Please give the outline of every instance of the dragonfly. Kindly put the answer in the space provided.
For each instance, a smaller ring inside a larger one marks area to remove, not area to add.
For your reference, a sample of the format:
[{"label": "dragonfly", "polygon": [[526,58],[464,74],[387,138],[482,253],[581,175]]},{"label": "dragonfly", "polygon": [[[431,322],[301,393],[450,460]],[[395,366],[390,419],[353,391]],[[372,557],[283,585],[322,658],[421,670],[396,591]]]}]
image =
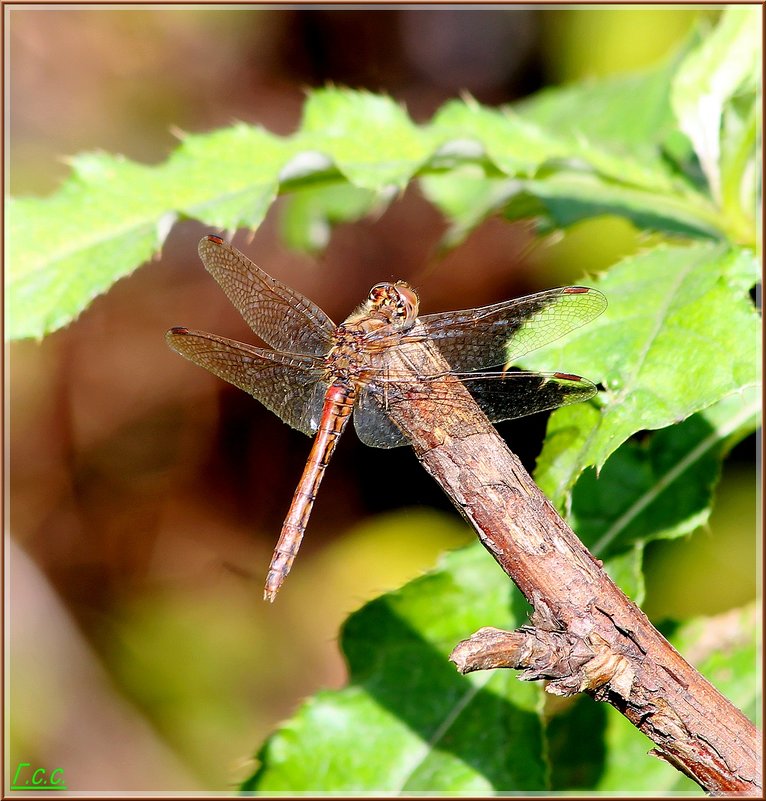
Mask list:
[{"label": "dragonfly", "polygon": [[314,438],[304,470],[294,494],[268,569],[263,599],[273,602],[297,555],[321,481],[342,432],[352,417],[360,440],[371,447],[390,448],[408,444],[407,437],[386,412],[400,387],[414,375],[391,367],[393,352],[406,357],[407,349],[431,341],[450,366],[448,374],[414,376],[437,415],[444,412],[439,380],[448,375],[460,379],[492,423],[512,419],[590,399],[597,391],[594,384],[581,376],[559,372],[543,373],[510,370],[510,366],[524,354],[556,340],[599,316],[608,304],[600,291],[584,286],[561,287],[483,307],[419,316],[419,293],[404,280],[373,285],[366,300],[338,326],[317,305],[297,291],[276,280],[218,235],[207,235],[199,243],[199,255],[207,269],[254,332],[270,347],[263,348],[184,327],[172,327],[165,336],[170,347],[187,359],[253,396],[290,426]]}]

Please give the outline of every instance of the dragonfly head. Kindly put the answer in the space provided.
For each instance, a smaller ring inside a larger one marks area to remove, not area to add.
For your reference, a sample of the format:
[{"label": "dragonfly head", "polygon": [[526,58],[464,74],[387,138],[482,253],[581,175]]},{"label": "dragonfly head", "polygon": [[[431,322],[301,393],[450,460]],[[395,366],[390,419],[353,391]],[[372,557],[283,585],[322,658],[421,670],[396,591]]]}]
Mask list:
[{"label": "dragonfly head", "polygon": [[419,297],[415,289],[402,280],[394,283],[379,283],[372,287],[369,294],[367,304],[370,312],[376,311],[383,315],[392,323],[406,327],[413,324],[417,318],[419,306]]}]

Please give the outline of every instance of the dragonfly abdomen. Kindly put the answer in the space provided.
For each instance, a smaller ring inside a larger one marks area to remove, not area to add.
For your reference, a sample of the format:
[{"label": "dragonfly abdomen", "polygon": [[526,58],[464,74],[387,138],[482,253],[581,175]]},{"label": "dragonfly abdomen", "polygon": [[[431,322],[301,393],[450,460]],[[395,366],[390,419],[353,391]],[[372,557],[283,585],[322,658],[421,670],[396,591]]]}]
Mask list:
[{"label": "dragonfly abdomen", "polygon": [[269,567],[263,597],[273,602],[280,587],[290,570],[300,546],[320,484],[339,437],[350,418],[356,397],[355,390],[347,384],[335,382],[329,387],[326,393],[318,429],[304,470],[294,495]]}]

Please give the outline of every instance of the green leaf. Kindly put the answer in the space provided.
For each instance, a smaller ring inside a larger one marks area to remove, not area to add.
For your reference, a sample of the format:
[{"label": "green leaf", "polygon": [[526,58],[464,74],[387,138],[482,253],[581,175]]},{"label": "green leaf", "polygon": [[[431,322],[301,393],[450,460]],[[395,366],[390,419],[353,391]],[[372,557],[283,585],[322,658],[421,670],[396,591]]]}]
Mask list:
[{"label": "green leaf", "polygon": [[[516,671],[496,670],[460,677],[446,661],[452,646],[481,625],[493,624],[509,630],[524,622],[524,601],[479,544],[448,555],[435,571],[369,603],[347,621],[341,641],[351,669],[349,686],[339,691],[321,692],[308,701],[259,751],[260,766],[242,789],[258,792],[492,793],[506,791],[695,791],[696,786],[668,764],[646,754],[653,744],[612,708],[583,697],[568,700],[546,697],[544,714],[539,686],[518,682]],[[715,618],[700,618],[674,630],[669,638],[725,695],[752,717],[759,708],[753,607]]]},{"label": "green leaf", "polygon": [[188,136],[166,164],[148,168],[118,157],[101,154],[82,155],[72,161],[73,173],[56,195],[43,199],[18,199],[8,205],[8,303],[7,334],[10,338],[39,337],[70,322],[96,297],[153,255],[162,244],[174,220],[181,215],[200,218],[217,227],[230,229],[259,225],[278,191],[280,169],[293,156],[291,144],[252,126],[242,124],[204,136]]},{"label": "green leaf", "polygon": [[755,428],[760,419],[759,391],[754,386],[740,396],[731,396],[678,424],[646,435],[643,441],[627,442],[612,455],[598,474],[592,468],[585,471],[576,484],[571,496],[569,521],[581,540],[593,554],[603,559],[605,569],[622,590],[638,603],[643,602],[644,588],[642,565],[644,548],[648,542],[661,538],[673,538],[691,533],[707,523],[712,509],[715,488],[720,477],[721,460],[732,446]]},{"label": "green leaf", "polygon": [[[630,436],[640,430],[665,428],[729,396],[734,398],[760,384],[760,318],[747,292],[757,278],[757,264],[749,250],[702,244],[689,247],[662,247],[619,263],[593,285],[603,291],[611,305],[601,317],[553,346],[526,356],[521,363],[526,368],[577,372],[607,387],[599,396],[599,404],[578,404],[556,411],[550,418],[546,443],[537,465],[536,479],[553,503],[561,505],[584,466],[593,464],[599,471],[612,453]],[[750,416],[754,413],[743,397],[743,415]]]},{"label": "green leaf", "polygon": [[341,691],[317,693],[263,747],[257,756],[262,765],[242,789],[261,792],[356,792],[411,793],[421,791],[488,793],[498,790],[545,790],[547,769],[544,751],[539,687],[517,681],[514,670],[461,677],[447,659],[454,644],[488,622],[511,629],[521,623],[525,615],[525,602],[507,577],[478,544],[446,556],[435,571],[369,603],[347,620],[340,641],[349,664],[349,686]]},{"label": "green leaf", "polygon": [[328,244],[333,224],[358,220],[375,208],[383,208],[388,198],[370,190],[360,188],[350,184],[331,184],[322,186],[310,186],[298,189],[288,197],[280,219],[282,238],[290,248],[307,252],[315,252],[325,248]]},{"label": "green leaf", "polygon": [[[46,199],[18,199],[8,204],[8,337],[39,337],[71,321],[97,296],[158,251],[175,219],[186,216],[225,230],[258,226],[279,193],[294,193],[283,223],[289,241],[303,248],[316,248],[326,242],[330,223],[359,217],[406,186],[416,176],[422,177],[425,194],[448,214],[454,226],[447,240],[452,245],[489,213],[500,210],[509,218],[537,217],[542,229],[565,226],[586,217],[619,213],[640,226],[687,236],[720,238],[729,228],[711,204],[662,154],[657,140],[667,133],[667,72],[636,78],[627,87],[652,105],[640,126],[638,113],[627,116],[620,132],[616,113],[601,127],[583,121],[568,125],[551,113],[556,96],[549,93],[538,106],[527,104],[525,114],[482,107],[472,99],[447,102],[428,125],[416,125],[392,98],[335,88],[314,91],[307,98],[300,130],[286,138],[243,123],[210,134],[188,135],[165,163],[149,168],[112,155],[82,155],[73,160],[73,172],[58,192]],[[619,84],[562,90],[562,104],[575,114],[576,101],[587,98],[591,109],[603,108],[619,97]],[[731,175],[746,168],[739,156],[748,140],[732,122]]]},{"label": "green leaf", "polygon": [[676,127],[669,99],[671,84],[678,67],[679,56],[674,56],[657,68],[647,70],[638,74],[613,76],[597,81],[589,81],[568,86],[544,89],[530,98],[522,100],[515,108],[522,117],[548,130],[568,130],[574,139],[595,142],[605,142],[650,162],[658,161],[660,154],[657,148]]},{"label": "green leaf", "polygon": [[760,63],[761,8],[729,7],[724,10],[719,25],[681,64],[672,88],[672,105],[680,128],[691,140],[708,181],[712,196],[719,201],[721,194],[721,130],[724,106],[745,85],[755,87]]},{"label": "green leaf", "polygon": [[295,137],[306,149],[317,150],[330,157],[341,172],[350,182],[361,188],[379,190],[392,186],[403,189],[432,152],[433,145],[428,131],[417,126],[411,121],[403,107],[389,97],[331,87],[310,94],[305,105],[301,132]]},{"label": "green leaf", "polygon": [[672,538],[690,533],[707,522],[711,509],[713,492],[719,478],[719,464],[733,444],[755,429],[760,420],[759,389],[751,387],[740,395],[730,396],[679,424],[648,435],[646,443],[628,442],[608,460],[598,477],[593,469],[585,472],[576,486],[572,500],[572,520],[583,542],[597,555],[606,556],[658,538]]},{"label": "green leaf", "polygon": [[157,221],[167,209],[163,203],[152,205],[153,193],[147,193],[148,214],[144,215],[140,205],[125,187],[146,186],[152,182],[152,169],[100,154],[79,158],[73,162],[73,174],[58,194],[47,200],[29,199],[9,201],[8,208],[7,334],[11,338],[38,336],[64,325],[75,316],[97,295],[109,288],[114,281],[150,257],[162,242],[165,233],[158,229]]},{"label": "green leaf", "polygon": [[[477,165],[465,165],[445,174],[428,175],[420,178],[419,183],[425,196],[452,222],[442,241],[442,247],[456,247],[481,222],[493,213],[497,212],[508,203],[509,195],[516,191],[518,183],[504,178],[500,179],[486,176],[482,168]],[[521,217],[536,216],[543,213],[543,208],[532,199],[524,211],[517,216]]]},{"label": "green leaf", "polygon": [[[520,219],[528,215],[528,204],[533,198],[539,205],[542,231],[567,227],[583,219],[605,215],[618,215],[629,219],[640,229],[693,237],[720,239],[719,212],[700,203],[692,205],[686,197],[675,194],[644,190],[604,179],[587,171],[561,170],[541,180],[520,181],[515,184],[515,191],[505,209],[505,216],[510,219]],[[517,194],[526,196],[520,206],[516,198]]]},{"label": "green leaf", "polygon": [[[689,182],[687,164],[681,172],[666,157],[667,143],[672,143],[680,158],[669,98],[671,80],[679,60],[675,58],[660,69],[637,75],[547,90],[519,104],[514,112],[483,108],[474,101],[450,101],[435,115],[432,125],[445,150],[463,142],[463,153],[471,152],[465,143],[473,143],[476,160],[473,171],[455,168],[443,175],[421,175],[424,194],[453,222],[444,242],[452,247],[488,215],[502,209],[506,219],[535,218],[541,233],[568,226],[582,219],[608,214],[623,215],[640,228],[697,237],[721,238],[722,230],[719,210]],[[508,177],[498,179],[498,169]]]},{"label": "green leaf", "polygon": [[579,160],[601,175],[624,184],[664,192],[673,190],[673,177],[658,159],[653,163],[636,161],[630,154],[616,150],[606,140],[595,143],[567,129],[547,129],[507,108],[502,110],[483,107],[473,101],[450,101],[438,111],[432,122],[434,137],[443,141],[468,138],[478,142],[494,166],[507,175],[517,177],[534,177],[544,166],[560,162],[565,166]]},{"label": "green leaf", "polygon": [[167,202],[177,205],[178,210],[186,216],[204,220],[207,224],[222,229],[233,230],[240,227],[257,227],[265,216],[279,189],[280,173],[295,155],[297,148],[288,140],[282,139],[258,127],[238,123],[232,127],[207,134],[186,136],[181,146],[166,163],[157,167],[157,180],[167,187]]},{"label": "green leaf", "polygon": [[755,229],[755,218],[758,211],[760,188],[759,166],[760,138],[759,122],[762,115],[761,96],[754,91],[740,97],[732,98],[724,109],[721,151],[721,199],[723,211],[731,219],[737,231],[741,231],[740,240],[753,239],[752,233]]}]

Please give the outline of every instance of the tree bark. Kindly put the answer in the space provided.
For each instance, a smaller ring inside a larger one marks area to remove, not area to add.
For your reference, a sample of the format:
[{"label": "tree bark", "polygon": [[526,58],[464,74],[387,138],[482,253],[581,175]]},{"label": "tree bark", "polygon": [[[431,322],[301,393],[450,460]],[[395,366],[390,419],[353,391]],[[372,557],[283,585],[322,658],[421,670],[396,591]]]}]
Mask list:
[{"label": "tree bark", "polygon": [[[511,667],[523,670],[522,679],[548,679],[547,691],[561,696],[584,692],[615,707],[656,744],[652,754],[669,762],[711,794],[761,795],[760,735],[755,726],[688,663],[652,625],[646,616],[614,583],[548,501],[458,380],[446,376],[436,382],[402,384],[388,400],[388,415],[410,439],[420,462],[442,487],[486,547],[532,605],[531,625],[510,632],[484,628],[456,647],[451,658],[462,672],[495,667]],[[393,368],[428,375],[444,375],[450,368],[433,345],[427,342],[390,357]],[[432,400],[438,387],[439,407],[434,410]]]}]

